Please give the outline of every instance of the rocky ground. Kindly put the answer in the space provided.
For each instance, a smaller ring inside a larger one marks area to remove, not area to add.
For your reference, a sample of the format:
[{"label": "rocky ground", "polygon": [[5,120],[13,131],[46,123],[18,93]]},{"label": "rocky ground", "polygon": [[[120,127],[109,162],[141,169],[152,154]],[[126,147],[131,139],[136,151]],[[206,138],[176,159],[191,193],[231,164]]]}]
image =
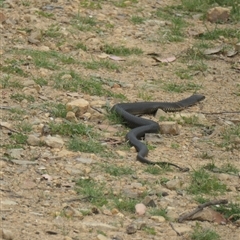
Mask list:
[{"label": "rocky ground", "polygon": [[[179,216],[195,209],[199,204],[196,200],[197,195],[188,192],[193,172],[212,162],[215,167],[230,166],[236,171],[208,173],[219,182],[226,185],[227,190],[221,193],[199,195],[207,200],[226,199],[231,203],[240,204],[240,180],[237,172],[240,168],[240,83],[239,79],[240,65],[239,51],[240,25],[238,21],[228,21],[218,24],[202,19],[202,15],[171,7],[171,1],[143,0],[133,1],[53,1],[23,1],[8,0],[0,2],[1,47],[0,51],[1,89],[1,157],[0,164],[1,222],[3,239],[101,239],[190,239],[197,226],[215,231],[221,239],[238,240],[240,235],[239,223],[223,219],[218,223],[207,214],[202,221],[190,220],[178,223]],[[136,161],[136,151],[125,143],[127,128],[110,120],[106,109],[119,102],[154,101],[177,101],[189,96],[196,91],[206,97],[201,103],[183,111],[185,118],[168,113],[160,117],[147,116],[157,121],[161,118],[177,122],[179,130],[176,135],[163,134],[160,139],[151,135],[147,141],[150,149],[148,158],[154,161],[162,160],[189,167],[190,172],[181,172],[174,168],[149,167]],[[82,135],[52,127],[75,121],[85,127],[93,126]],[[76,137],[88,143],[95,142],[91,148],[79,151],[68,145]],[[234,29],[233,33],[219,35],[211,40],[201,37],[216,29]],[[127,49],[111,54],[110,46],[123,46],[132,50],[131,54],[126,54]],[[157,214],[157,210],[162,210],[165,214]],[[172,1],[175,6],[181,2]],[[97,187],[98,193],[91,191]],[[76,113],[74,106],[81,111]]]}]

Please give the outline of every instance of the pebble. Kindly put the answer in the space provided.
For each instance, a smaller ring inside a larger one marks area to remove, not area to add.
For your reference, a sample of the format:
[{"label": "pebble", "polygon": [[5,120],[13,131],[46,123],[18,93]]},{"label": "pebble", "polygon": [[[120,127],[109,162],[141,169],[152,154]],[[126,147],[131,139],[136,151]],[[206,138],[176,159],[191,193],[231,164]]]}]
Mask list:
[{"label": "pebble", "polygon": [[53,137],[49,135],[50,136],[45,137],[43,140],[46,144],[48,146],[54,148],[62,148],[64,144],[64,142],[61,137]]}]

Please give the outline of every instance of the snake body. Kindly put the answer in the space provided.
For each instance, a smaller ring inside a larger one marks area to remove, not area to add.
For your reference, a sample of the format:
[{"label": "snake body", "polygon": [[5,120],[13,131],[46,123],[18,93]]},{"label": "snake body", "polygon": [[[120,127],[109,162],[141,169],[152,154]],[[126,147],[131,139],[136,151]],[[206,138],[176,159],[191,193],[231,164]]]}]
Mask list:
[{"label": "snake body", "polygon": [[187,168],[182,168],[175,164],[167,162],[153,162],[145,158],[147,156],[148,152],[147,146],[139,140],[145,136],[145,133],[156,133],[160,131],[159,124],[151,120],[142,118],[134,115],[147,114],[154,114],[158,109],[162,109],[163,111],[170,112],[180,111],[197,103],[205,99],[206,96],[195,94],[187,98],[177,102],[148,102],[126,103],[121,103],[117,104],[112,107],[111,112],[113,112],[120,116],[124,120],[124,124],[132,129],[127,133],[126,138],[132,146],[136,147],[137,153],[137,158],[140,162],[148,164],[171,165],[178,168],[183,171],[187,171]]}]

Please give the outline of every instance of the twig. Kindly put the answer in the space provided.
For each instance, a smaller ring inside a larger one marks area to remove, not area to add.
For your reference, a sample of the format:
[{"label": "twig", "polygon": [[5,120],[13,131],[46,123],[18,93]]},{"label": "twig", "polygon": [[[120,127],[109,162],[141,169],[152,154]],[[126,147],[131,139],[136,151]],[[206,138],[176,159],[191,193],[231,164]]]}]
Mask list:
[{"label": "twig", "polygon": [[177,233],[178,236],[181,236],[181,234],[176,230],[171,222],[169,224],[173,230]]},{"label": "twig", "polygon": [[1,124],[0,123],[0,127],[3,127],[7,129],[12,132],[14,132],[20,134],[20,132],[9,128]]},{"label": "twig", "polygon": [[180,223],[184,221],[185,220],[186,220],[198,212],[203,210],[204,208],[212,205],[223,204],[227,204],[228,202],[228,200],[224,199],[220,200],[218,200],[210,201],[200,205],[193,211],[189,213],[183,215],[178,218],[178,222],[180,222]]},{"label": "twig", "polygon": [[0,106],[0,109],[4,109],[9,110],[13,108],[6,106],[5,106]]}]

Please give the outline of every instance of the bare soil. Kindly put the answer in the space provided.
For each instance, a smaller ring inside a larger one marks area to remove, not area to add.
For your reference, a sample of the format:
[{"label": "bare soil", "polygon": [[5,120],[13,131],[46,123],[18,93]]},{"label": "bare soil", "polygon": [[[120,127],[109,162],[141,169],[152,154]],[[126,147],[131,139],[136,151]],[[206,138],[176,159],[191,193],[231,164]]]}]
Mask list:
[{"label": "bare soil", "polygon": [[[16,114],[8,109],[0,108],[1,125],[10,124],[1,128],[1,160],[0,164],[1,226],[8,235],[2,239],[38,239],[55,240],[66,239],[189,239],[197,221],[187,221],[180,224],[172,220],[176,229],[181,232],[180,237],[171,227],[168,220],[161,222],[154,220],[148,213],[142,216],[108,207],[98,207],[94,210],[90,202],[78,197],[75,183],[80,178],[91,178],[98,182],[106,184],[106,193],[110,188],[117,193],[127,191],[138,195],[147,191],[159,208],[165,208],[176,217],[197,207],[194,197],[185,191],[190,181],[190,173],[195,169],[212,162],[217,166],[229,163],[240,170],[239,136],[229,140],[231,146],[224,147],[219,145],[223,142],[222,134],[228,127],[240,125],[240,103],[239,76],[240,54],[228,57],[221,53],[199,61],[193,58],[185,62],[180,59],[192,49],[197,40],[191,32],[200,33],[215,29],[215,24],[195,18],[190,14],[183,17],[190,24],[183,29],[185,36],[181,42],[164,41],[164,36],[159,33],[172,24],[167,20],[157,18],[155,14],[157,9],[172,4],[168,1],[139,0],[137,4],[126,0],[126,7],[117,7],[110,1],[99,1],[101,8],[83,7],[83,1],[4,1],[4,8],[0,9],[5,18],[0,25],[1,33],[0,65],[1,69],[1,80],[8,78],[10,82],[18,82],[25,87],[20,89],[15,86],[1,86],[1,106],[25,110],[24,114]],[[152,144],[156,147],[150,150],[148,158],[154,161],[164,160],[183,166],[190,166],[190,172],[182,173],[176,169],[159,176],[145,172],[147,166],[136,161],[136,153],[134,149],[113,145],[107,139],[117,139],[124,143],[124,136],[117,137],[116,132],[127,132],[126,127],[112,124],[106,118],[104,104],[112,106],[121,100],[106,96],[101,97],[89,95],[80,90],[72,92],[55,88],[53,78],[60,72],[73,70],[85,78],[93,76],[102,79],[111,79],[114,84],[103,82],[104,88],[116,93],[126,95],[126,102],[147,101],[178,101],[191,95],[195,89],[188,90],[178,93],[164,90],[165,83],[186,84],[190,82],[202,86],[197,92],[206,96],[204,102],[183,111],[191,113],[202,113],[206,119],[202,126],[182,124],[179,135],[173,136],[164,135],[161,142]],[[54,120],[51,115],[51,104],[60,103],[64,104],[82,97],[92,106],[100,112],[90,108],[91,118],[84,121],[103,135],[102,140],[110,151],[119,153],[112,157],[102,157],[98,154],[73,152],[66,149],[69,137],[63,137],[65,144],[61,149],[42,146],[21,145],[20,155],[14,158],[7,144],[12,143],[11,136],[21,122],[32,123],[33,129],[29,134],[41,135],[42,126]],[[18,50],[56,51],[66,56],[74,58],[77,62],[66,64],[55,59],[53,63],[60,69],[53,69],[42,66],[36,66],[31,56],[20,54]],[[211,199],[226,199],[230,202],[240,203],[240,178],[236,175],[215,173],[219,180],[226,184],[228,191],[221,195],[205,197]],[[199,225],[213,230],[223,239],[240,240],[240,226],[229,221],[224,225],[203,221]],[[107,59],[102,50],[105,44],[142,49],[143,53],[139,55],[121,56],[126,61],[116,61]],[[200,64],[202,60],[208,66],[204,71],[193,71],[191,80],[183,79],[176,75],[176,70],[186,68],[190,64]],[[105,172],[101,164],[131,167],[135,174],[115,177]],[[118,70],[102,68],[89,70],[82,62],[104,59],[118,66]],[[96,25],[85,30],[74,27],[73,21],[76,16],[95,18]],[[148,228],[155,228],[155,235],[141,229],[130,235],[125,229],[135,220],[144,222]],[[178,178],[181,182],[180,189],[170,190],[160,183],[165,178],[170,180]],[[223,44],[234,45],[238,39],[220,37],[212,43],[216,46]],[[176,60],[170,63],[159,63],[149,53],[156,53],[161,60],[176,55]],[[35,101],[14,99],[10,97],[16,93],[34,96]],[[219,28],[234,28],[239,31],[240,23],[229,23],[218,25]],[[132,16],[140,16],[146,20],[140,24],[134,24],[131,20]],[[48,81],[46,85],[35,85],[30,81],[39,78]],[[74,210],[90,210],[90,215],[77,214]],[[86,51],[76,48],[77,43],[82,43],[88,47]],[[168,197],[156,197],[158,192],[168,192]],[[110,128],[105,131],[99,130],[99,123]],[[57,35],[47,34],[48,29],[56,29]],[[5,66],[12,66],[13,72],[6,72]],[[206,128],[214,129],[211,135],[206,134]],[[97,7],[97,1],[84,1],[93,5]],[[88,163],[81,162],[78,158],[92,160]],[[203,159],[204,154],[210,155],[212,159]],[[17,69],[21,69],[26,75],[21,74]],[[70,212],[64,215],[65,210]]]}]

